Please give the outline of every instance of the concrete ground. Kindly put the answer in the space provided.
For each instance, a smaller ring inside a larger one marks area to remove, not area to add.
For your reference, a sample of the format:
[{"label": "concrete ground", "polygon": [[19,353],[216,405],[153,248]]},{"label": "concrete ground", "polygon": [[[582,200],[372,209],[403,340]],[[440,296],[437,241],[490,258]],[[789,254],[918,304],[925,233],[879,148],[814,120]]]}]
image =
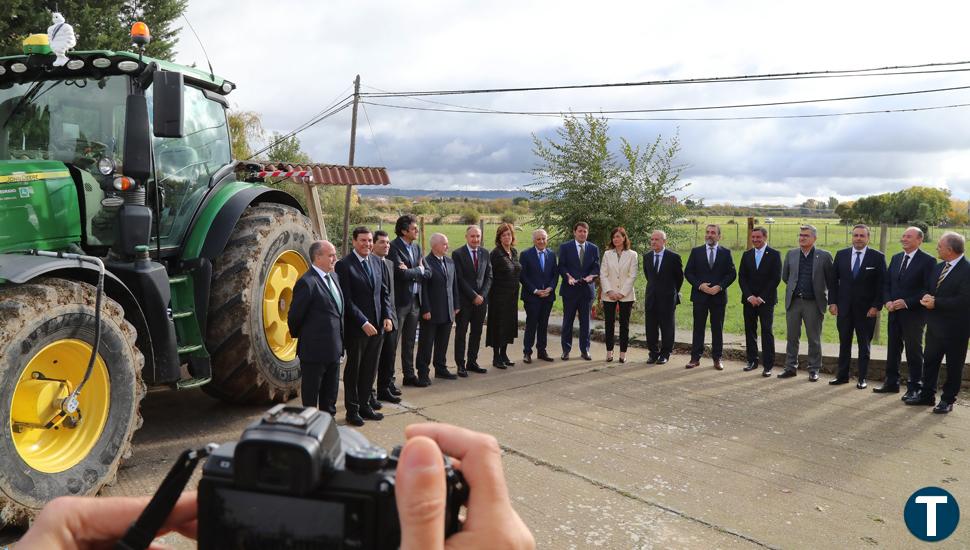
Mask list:
[{"label": "concrete ground", "polygon": [[[965,395],[950,416],[931,415],[928,408],[902,406],[897,395],[878,395],[848,385],[835,387],[809,381],[804,373],[793,379],[762,378],[759,371],[742,373],[742,363],[727,361],[725,371],[715,371],[706,358],[699,369],[685,370],[686,357],[676,356],[665,366],[646,366],[644,349],[631,349],[627,364],[606,363],[604,346],[594,343],[592,362],[577,360],[527,365],[518,361],[514,367],[454,381],[437,380],[429,389],[406,388],[402,406],[385,405],[383,422],[369,422],[360,430],[373,442],[389,448],[401,442],[406,424],[424,421],[448,422],[495,434],[505,450],[505,466],[514,505],[533,532],[540,548],[924,548],[907,530],[901,512],[912,491],[930,485],[946,488],[966,507],[970,502],[970,412]],[[179,452],[187,447],[235,439],[264,408],[227,406],[193,390],[181,393],[151,393],[143,403],[144,426],[135,436],[134,456],[124,464],[116,485],[105,490],[108,495],[151,494]],[[970,548],[970,519],[965,521],[939,548]],[[164,542],[184,549],[194,545],[178,536],[166,536]]]}]

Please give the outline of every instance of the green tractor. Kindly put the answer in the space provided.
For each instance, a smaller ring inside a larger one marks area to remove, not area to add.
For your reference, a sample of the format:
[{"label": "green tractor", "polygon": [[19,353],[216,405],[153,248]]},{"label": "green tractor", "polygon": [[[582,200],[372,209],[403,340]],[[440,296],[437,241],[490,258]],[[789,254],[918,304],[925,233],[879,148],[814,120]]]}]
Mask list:
[{"label": "green tractor", "polygon": [[189,388],[198,386],[217,398],[240,403],[281,402],[296,396],[301,378],[295,343],[285,322],[294,284],[311,263],[306,253],[315,234],[295,197],[265,186],[252,176],[256,166],[232,159],[226,111],[232,83],[208,73],[127,52],[97,51],[70,52],[68,63],[57,67],[49,50],[26,49],[27,55],[0,58],[0,523],[24,520],[57,495],[92,495],[114,479],[120,461],[130,453],[132,434],[140,426],[139,403],[148,387]]}]

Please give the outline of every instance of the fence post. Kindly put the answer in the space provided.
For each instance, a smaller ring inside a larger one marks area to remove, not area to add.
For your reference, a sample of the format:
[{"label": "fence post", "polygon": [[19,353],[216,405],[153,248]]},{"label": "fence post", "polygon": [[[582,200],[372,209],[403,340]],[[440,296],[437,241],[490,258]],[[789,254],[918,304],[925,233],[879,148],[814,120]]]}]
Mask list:
[{"label": "fence post", "polygon": [[739,247],[740,239],[739,233],[740,225],[736,223],[735,222],[736,232],[736,237],[735,242],[733,248],[737,249]]},{"label": "fence post", "polygon": [[[880,234],[878,247],[879,251],[885,254],[888,240],[888,225],[884,222],[880,227]],[[881,309],[876,316],[876,321],[873,336],[873,340],[878,341],[880,340],[881,326]]]},{"label": "fence post", "polygon": [[694,229],[692,235],[692,248],[697,246],[697,236],[698,224],[696,221],[694,224]]},{"label": "fence post", "polygon": [[426,246],[425,237],[425,227],[424,216],[419,216],[419,227],[420,243],[422,251],[426,251],[428,250]]},{"label": "fence post", "polygon": [[824,238],[823,242],[824,242],[823,246],[828,246],[828,229],[829,225],[825,223],[824,228]]},{"label": "fence post", "polygon": [[747,219],[747,228],[746,251],[752,248],[751,238],[751,234],[754,228],[754,218],[749,216]]}]

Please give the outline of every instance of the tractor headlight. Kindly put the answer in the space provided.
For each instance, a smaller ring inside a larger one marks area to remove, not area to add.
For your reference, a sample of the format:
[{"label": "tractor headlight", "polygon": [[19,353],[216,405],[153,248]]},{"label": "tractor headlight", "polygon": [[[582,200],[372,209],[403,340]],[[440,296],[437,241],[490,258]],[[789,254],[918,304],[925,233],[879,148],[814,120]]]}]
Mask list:
[{"label": "tractor headlight", "polygon": [[73,59],[67,63],[67,68],[71,70],[77,70],[81,69],[84,65],[84,61],[80,59]]},{"label": "tractor headlight", "polygon": [[26,64],[17,62],[11,65],[11,70],[16,73],[23,73],[27,71],[27,67]]},{"label": "tractor headlight", "polygon": [[111,175],[115,170],[115,164],[112,159],[107,157],[102,157],[98,162],[98,169],[101,174],[105,176]]},{"label": "tractor headlight", "polygon": [[117,68],[124,72],[133,72],[139,68],[138,62],[129,60],[125,60],[118,63]]},{"label": "tractor headlight", "polygon": [[111,63],[110,59],[104,58],[97,58],[92,61],[93,66],[97,68],[102,69],[109,67]]}]

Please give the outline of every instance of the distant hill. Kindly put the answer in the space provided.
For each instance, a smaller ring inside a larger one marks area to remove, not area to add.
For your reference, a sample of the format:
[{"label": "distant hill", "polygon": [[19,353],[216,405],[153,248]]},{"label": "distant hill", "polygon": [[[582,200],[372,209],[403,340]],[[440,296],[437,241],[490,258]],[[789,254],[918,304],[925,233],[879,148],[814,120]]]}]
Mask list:
[{"label": "distant hill", "polygon": [[519,197],[531,198],[530,192],[522,190],[494,190],[474,191],[452,190],[406,189],[379,186],[361,186],[356,188],[362,197],[382,196],[387,197],[403,197],[412,198],[417,197],[440,198],[464,198],[490,200],[495,199],[513,199]]}]

